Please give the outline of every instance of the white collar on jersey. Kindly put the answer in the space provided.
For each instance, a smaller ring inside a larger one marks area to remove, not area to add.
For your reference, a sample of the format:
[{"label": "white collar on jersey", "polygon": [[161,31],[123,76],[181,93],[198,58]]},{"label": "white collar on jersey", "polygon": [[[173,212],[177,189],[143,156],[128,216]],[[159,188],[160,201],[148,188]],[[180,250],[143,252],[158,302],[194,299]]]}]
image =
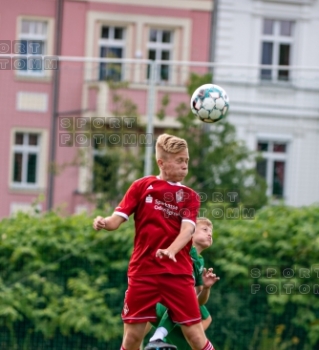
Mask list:
[{"label": "white collar on jersey", "polygon": [[[179,186],[183,186],[184,187],[184,185],[183,185],[179,182],[176,182],[166,181],[168,183],[175,186],[175,185]],[[155,177],[158,178],[156,179],[162,180],[160,177],[159,175]],[[164,181],[166,180],[163,180]]]}]

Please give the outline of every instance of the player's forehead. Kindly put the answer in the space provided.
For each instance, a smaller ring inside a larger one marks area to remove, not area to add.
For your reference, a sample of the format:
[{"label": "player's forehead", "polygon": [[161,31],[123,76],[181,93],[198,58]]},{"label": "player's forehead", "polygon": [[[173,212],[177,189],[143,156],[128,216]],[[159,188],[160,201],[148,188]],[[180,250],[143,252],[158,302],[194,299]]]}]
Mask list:
[{"label": "player's forehead", "polygon": [[209,224],[205,222],[200,222],[196,224],[196,229],[200,230],[207,229],[211,231],[212,231],[212,226]]},{"label": "player's forehead", "polygon": [[188,149],[185,149],[181,151],[176,153],[170,153],[169,156],[171,159],[189,159],[189,154]]}]

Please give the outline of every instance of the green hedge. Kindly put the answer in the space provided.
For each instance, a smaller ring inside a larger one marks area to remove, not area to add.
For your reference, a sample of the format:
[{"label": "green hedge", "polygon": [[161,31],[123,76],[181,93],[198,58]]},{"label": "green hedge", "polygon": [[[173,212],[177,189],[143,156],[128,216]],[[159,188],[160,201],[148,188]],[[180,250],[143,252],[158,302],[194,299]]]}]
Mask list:
[{"label": "green hedge", "polygon": [[1,239],[0,250],[0,265],[1,269],[0,290],[0,349],[80,349],[101,348],[105,349],[105,345],[117,341],[118,350],[122,331],[122,324],[119,316],[126,284],[126,271],[132,245],[132,224],[127,225],[117,233],[95,232],[92,228],[92,219],[83,215],[62,218],[52,212],[41,217],[30,217],[21,213],[15,218],[3,220],[0,224]]},{"label": "green hedge", "polygon": [[[49,213],[38,217],[21,214],[14,218],[5,219],[0,222],[0,349],[61,350],[98,350],[103,349],[118,350],[121,342],[122,326],[120,315],[126,284],[126,272],[133,241],[133,219],[114,232],[95,232],[92,228],[92,218],[84,215],[62,217],[55,213]],[[208,305],[213,317],[213,323],[206,332],[218,350],[285,350],[312,350],[319,349],[319,289],[319,208],[315,206],[298,209],[279,206],[261,209],[253,220],[214,220],[214,245],[203,253],[207,267],[213,266],[221,280],[213,287]],[[283,283],[291,283],[296,287],[287,295]],[[277,293],[271,295],[269,285],[277,286]],[[267,267],[271,273],[277,272],[277,276],[267,277]],[[282,273],[295,273],[291,279]],[[307,292],[307,288],[299,285],[307,285],[312,289]]]},{"label": "green hedge", "polygon": [[216,344],[218,349],[282,350],[287,349],[310,350],[319,349],[319,207],[291,208],[283,206],[274,206],[260,210],[253,220],[214,220],[214,245],[203,253],[207,266],[212,266],[221,279],[214,287],[208,305],[214,317],[214,324],[208,331],[208,335]]}]

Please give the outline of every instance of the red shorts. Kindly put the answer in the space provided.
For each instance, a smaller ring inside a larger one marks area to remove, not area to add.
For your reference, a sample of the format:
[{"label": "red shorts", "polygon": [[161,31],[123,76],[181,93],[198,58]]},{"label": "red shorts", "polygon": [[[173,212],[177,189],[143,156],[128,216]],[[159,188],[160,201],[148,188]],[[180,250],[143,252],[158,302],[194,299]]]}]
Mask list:
[{"label": "red shorts", "polygon": [[153,322],[157,319],[156,312],[156,304],[160,303],[168,308],[171,319],[176,323],[187,325],[195,324],[201,322],[201,317],[197,298],[194,286],[194,280],[192,276],[184,275],[161,274],[159,275],[136,276],[128,278],[128,288],[125,294],[124,305],[122,313],[122,320],[126,323],[136,323]]}]

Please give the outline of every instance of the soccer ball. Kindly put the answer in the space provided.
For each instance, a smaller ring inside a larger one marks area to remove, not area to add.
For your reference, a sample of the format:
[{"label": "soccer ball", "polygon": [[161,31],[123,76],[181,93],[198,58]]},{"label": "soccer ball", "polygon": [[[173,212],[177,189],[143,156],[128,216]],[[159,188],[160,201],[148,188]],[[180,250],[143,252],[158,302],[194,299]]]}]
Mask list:
[{"label": "soccer ball", "polygon": [[202,121],[208,123],[214,123],[222,119],[226,114],[229,108],[229,98],[225,90],[219,86],[214,84],[204,84],[195,90],[191,98],[190,104],[192,112]]}]

